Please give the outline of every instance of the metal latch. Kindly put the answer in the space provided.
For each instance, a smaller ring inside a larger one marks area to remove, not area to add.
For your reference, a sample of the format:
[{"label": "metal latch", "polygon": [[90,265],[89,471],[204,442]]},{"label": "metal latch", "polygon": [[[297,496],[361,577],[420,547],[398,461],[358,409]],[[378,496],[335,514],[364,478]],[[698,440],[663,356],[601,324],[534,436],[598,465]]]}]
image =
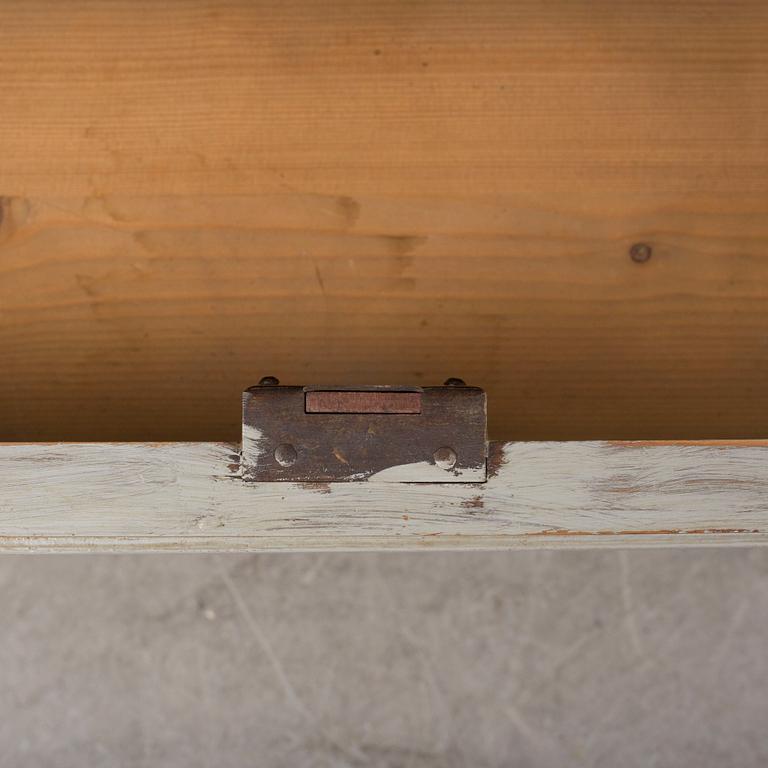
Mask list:
[{"label": "metal latch", "polygon": [[423,387],[391,386],[281,386],[275,377],[264,377],[259,384],[243,392],[242,447],[242,475],[245,480],[319,482],[372,480],[394,482],[484,482],[486,478],[487,439],[486,418],[486,394],[482,389],[465,385],[460,379],[449,379],[443,386]]}]

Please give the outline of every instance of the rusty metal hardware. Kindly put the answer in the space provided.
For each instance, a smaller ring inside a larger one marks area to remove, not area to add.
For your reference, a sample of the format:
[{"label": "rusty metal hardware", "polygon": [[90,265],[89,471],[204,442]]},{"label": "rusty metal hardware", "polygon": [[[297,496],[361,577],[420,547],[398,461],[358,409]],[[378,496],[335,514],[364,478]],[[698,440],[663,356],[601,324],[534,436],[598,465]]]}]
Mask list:
[{"label": "rusty metal hardware", "polygon": [[243,392],[243,412],[242,477],[248,481],[278,481],[323,482],[374,480],[396,482],[484,482],[486,477],[487,440],[485,391],[467,385],[460,379],[449,379],[444,386],[425,387],[391,386],[282,386],[275,377],[264,377],[257,386]]}]

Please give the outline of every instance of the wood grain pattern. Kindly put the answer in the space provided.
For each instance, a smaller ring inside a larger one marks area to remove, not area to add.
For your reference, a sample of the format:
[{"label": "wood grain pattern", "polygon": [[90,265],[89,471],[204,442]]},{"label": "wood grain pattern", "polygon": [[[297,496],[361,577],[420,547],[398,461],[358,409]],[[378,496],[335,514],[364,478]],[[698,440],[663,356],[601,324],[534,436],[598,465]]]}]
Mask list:
[{"label": "wood grain pattern", "polygon": [[645,444],[599,442],[494,444],[491,476],[485,484],[393,484],[370,482],[317,484],[247,483],[240,478],[236,445],[215,443],[117,444],[0,444],[0,551],[248,551],[324,549],[331,550],[369,549],[684,546],[768,543],[768,440],[711,444],[683,443]]},{"label": "wood grain pattern", "polygon": [[[768,4],[760,0],[659,2],[593,0],[418,2],[399,0],[254,2],[1,0],[0,7],[0,439],[238,439],[240,391],[268,373],[289,382],[436,384],[457,375],[488,390],[490,434],[507,438],[579,438],[758,437],[768,430]],[[652,245],[651,260],[636,264],[627,254],[635,241]]]}]

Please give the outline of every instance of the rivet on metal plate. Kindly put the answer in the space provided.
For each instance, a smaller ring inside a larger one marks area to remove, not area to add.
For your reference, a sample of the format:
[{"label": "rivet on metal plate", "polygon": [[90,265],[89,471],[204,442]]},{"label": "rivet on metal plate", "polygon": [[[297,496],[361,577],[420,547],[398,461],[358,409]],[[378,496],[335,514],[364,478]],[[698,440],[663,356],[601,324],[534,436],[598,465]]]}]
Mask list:
[{"label": "rivet on metal plate", "polygon": [[460,379],[452,379],[443,386],[283,386],[273,377],[265,377],[259,386],[249,388],[243,395],[243,417],[242,476],[245,481],[340,482],[361,481],[442,483],[449,482],[484,482],[486,478],[487,436],[486,431],[486,396],[482,389],[466,385]]}]

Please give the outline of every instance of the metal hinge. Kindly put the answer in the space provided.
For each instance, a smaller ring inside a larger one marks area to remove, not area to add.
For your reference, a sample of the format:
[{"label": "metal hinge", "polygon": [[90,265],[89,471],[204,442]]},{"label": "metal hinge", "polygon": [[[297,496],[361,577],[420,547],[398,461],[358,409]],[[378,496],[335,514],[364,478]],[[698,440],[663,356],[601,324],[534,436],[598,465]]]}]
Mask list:
[{"label": "metal hinge", "polygon": [[407,386],[281,386],[275,377],[264,377],[258,385],[243,393],[242,444],[242,477],[249,481],[289,481],[312,482],[354,481],[425,482],[484,482],[486,478],[487,442],[486,395],[481,388],[466,386],[461,379],[450,379],[442,386],[425,387]]}]

